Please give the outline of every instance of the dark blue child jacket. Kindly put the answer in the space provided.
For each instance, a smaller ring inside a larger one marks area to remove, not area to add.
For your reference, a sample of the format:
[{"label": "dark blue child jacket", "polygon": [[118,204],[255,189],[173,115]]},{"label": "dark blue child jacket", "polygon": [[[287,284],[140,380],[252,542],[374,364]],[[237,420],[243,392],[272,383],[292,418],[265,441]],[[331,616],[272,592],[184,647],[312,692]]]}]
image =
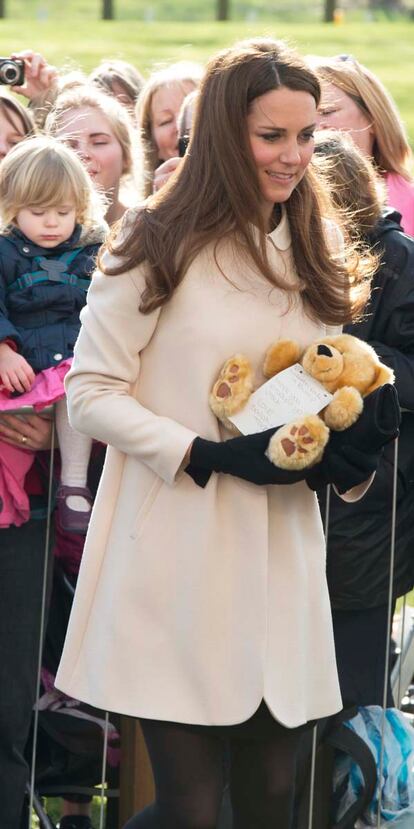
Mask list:
[{"label": "dark blue child jacket", "polygon": [[80,329],[79,314],[86,301],[87,289],[94,269],[99,248],[104,239],[105,230],[102,226],[86,230],[78,225],[69,239],[51,250],[37,246],[15,228],[0,237],[0,343],[6,339],[13,340],[19,353],[23,355],[35,372],[48,368],[73,355],[73,349]]}]

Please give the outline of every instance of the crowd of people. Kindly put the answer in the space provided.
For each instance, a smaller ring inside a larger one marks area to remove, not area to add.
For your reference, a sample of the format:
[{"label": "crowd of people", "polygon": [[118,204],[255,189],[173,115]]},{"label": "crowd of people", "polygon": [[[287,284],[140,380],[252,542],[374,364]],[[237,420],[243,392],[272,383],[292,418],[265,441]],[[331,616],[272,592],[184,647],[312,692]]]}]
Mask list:
[{"label": "crowd of people", "polygon": [[[47,611],[56,562],[76,589],[55,694],[140,720],[154,772],[156,802],[128,821],[127,829],[215,829],[227,773],[235,829],[292,829],[296,762],[302,739],[315,722],[350,706],[392,703],[391,687],[384,684],[388,619],[389,548],[395,461],[398,467],[393,603],[413,587],[414,453],[414,188],[411,151],[397,107],[379,79],[352,56],[302,57],[283,42],[260,37],[234,45],[202,65],[180,61],[144,77],[130,63],[106,60],[91,73],[58,71],[30,49],[12,56],[25,62],[25,83],[0,93],[0,583],[0,824],[3,829],[21,829],[28,776],[27,746],[35,701],[45,554],[48,560]],[[377,389],[361,415],[373,444],[350,442],[345,429],[314,469],[291,472],[277,468],[264,454],[272,432],[233,437],[208,408],[209,393],[221,367],[232,354],[248,353],[258,388],[264,352],[276,339],[296,339],[302,347],[342,328],[370,343],[396,376],[393,392]],[[62,803],[61,829],[91,829],[90,796],[71,794]],[[48,467],[54,472],[52,541],[48,548]],[[321,521],[330,484],[329,539],[327,551]],[[51,454],[54,438],[53,405],[58,449]]]}]

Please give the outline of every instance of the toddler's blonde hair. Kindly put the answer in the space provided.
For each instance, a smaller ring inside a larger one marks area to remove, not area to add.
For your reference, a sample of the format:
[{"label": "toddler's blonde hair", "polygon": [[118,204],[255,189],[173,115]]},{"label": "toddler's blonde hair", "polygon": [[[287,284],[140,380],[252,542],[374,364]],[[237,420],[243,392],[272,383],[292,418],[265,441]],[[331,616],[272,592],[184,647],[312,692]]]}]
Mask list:
[{"label": "toddler's blonde hair", "polygon": [[69,203],[75,206],[77,223],[87,227],[103,222],[104,206],[102,199],[96,191],[88,174],[75,152],[54,137],[38,137],[25,139],[7,154],[0,166],[0,209],[3,225],[7,226],[14,223],[19,212],[23,208],[39,206],[55,206]]}]

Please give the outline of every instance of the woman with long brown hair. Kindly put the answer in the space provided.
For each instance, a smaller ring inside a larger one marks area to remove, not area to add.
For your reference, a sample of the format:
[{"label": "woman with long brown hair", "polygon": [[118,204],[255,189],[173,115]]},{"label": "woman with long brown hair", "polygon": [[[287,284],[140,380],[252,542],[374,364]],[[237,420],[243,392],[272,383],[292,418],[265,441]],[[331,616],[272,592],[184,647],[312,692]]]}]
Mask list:
[{"label": "woman with long brown hair", "polygon": [[[290,336],[305,345],[350,318],[360,308],[366,283],[359,280],[359,298],[345,288],[351,280],[346,258],[339,254],[340,233],[322,217],[329,207],[324,188],[310,167],[319,96],[318,80],[294,51],[274,40],[251,40],[228,49],[211,60],[200,91],[190,145],[181,167],[161,190],[129,217],[103,256],[92,285],[67,389],[73,426],[109,444],[107,460],[88,535],[69,630],[56,683],[68,693],[102,707],[140,718],[154,770],[157,802],[128,823],[129,829],[140,827],[208,829],[216,826],[223,788],[223,756],[227,740],[231,759],[230,782],[235,828],[290,827],[295,758],[300,733],[311,721],[341,708],[325,579],[324,544],[315,496],[306,483],[306,474],[278,470],[264,455],[269,432],[231,439],[209,409],[208,394],[225,359],[241,350],[253,362],[258,386],[265,351],[276,338]],[[345,445],[319,465],[319,475],[337,484],[343,493],[365,483],[377,465],[379,453],[348,452]],[[363,277],[360,264],[354,264],[352,278]]]}]

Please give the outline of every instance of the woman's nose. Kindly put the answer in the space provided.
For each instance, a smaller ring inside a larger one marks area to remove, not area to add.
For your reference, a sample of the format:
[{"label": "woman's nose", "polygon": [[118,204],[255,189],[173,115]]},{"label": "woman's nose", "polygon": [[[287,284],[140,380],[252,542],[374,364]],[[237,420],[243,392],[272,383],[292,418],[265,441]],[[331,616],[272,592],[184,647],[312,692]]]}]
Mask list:
[{"label": "woman's nose", "polygon": [[300,154],[298,145],[295,142],[284,147],[280,155],[281,161],[287,164],[294,164],[300,161]]},{"label": "woman's nose", "polygon": [[86,145],[80,145],[77,150],[77,153],[81,160],[86,163],[91,160],[91,152],[89,147],[85,144]]},{"label": "woman's nose", "polygon": [[175,122],[171,125],[170,132],[170,140],[172,144],[177,144],[178,138],[178,130],[176,122]]},{"label": "woman's nose", "polygon": [[329,115],[319,114],[317,120],[317,129],[329,129],[330,127],[330,117]]}]

